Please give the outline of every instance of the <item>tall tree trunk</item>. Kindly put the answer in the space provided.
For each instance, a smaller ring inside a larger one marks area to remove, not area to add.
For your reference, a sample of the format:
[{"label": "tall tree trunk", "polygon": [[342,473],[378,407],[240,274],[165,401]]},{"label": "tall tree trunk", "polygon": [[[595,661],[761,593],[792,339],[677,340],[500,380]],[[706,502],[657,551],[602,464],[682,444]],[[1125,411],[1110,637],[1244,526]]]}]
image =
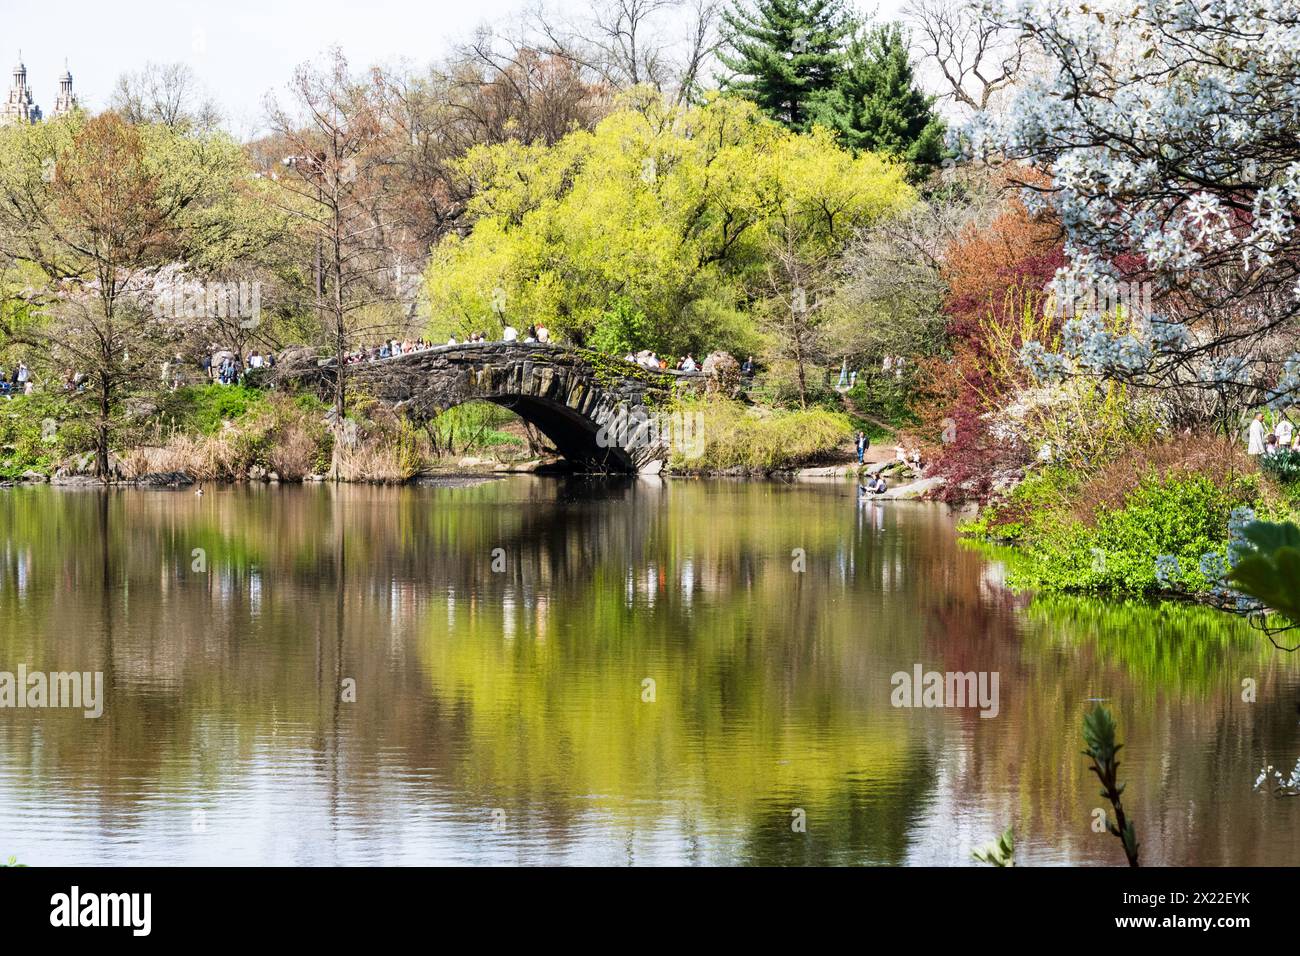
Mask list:
[{"label": "tall tree trunk", "polygon": [[804,362],[803,340],[797,312],[795,313],[793,326],[794,330],[795,360],[801,408],[806,408],[806,376]]},{"label": "tall tree trunk", "polygon": [[99,379],[99,416],[96,425],[96,461],[95,468],[96,476],[106,483],[109,479],[109,455],[110,433],[109,421],[110,405],[110,386],[107,372],[101,372]]},{"label": "tall tree trunk", "polygon": [[334,283],[332,309],[334,322],[336,365],[334,400],[336,437],[331,467],[331,478],[337,482],[340,477],[340,438],[345,434],[344,427],[346,411],[346,362],[347,340],[342,292],[342,254],[340,238],[341,227],[336,198],[334,230],[331,269]]}]

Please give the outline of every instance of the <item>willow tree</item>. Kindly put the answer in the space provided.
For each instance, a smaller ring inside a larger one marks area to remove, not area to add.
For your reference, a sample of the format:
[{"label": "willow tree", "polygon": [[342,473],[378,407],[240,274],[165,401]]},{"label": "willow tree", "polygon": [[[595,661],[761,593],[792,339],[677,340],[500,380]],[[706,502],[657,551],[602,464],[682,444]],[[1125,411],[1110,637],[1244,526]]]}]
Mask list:
[{"label": "willow tree", "polygon": [[633,93],[592,132],[574,132],[554,145],[508,143],[471,150],[462,168],[478,190],[467,211],[474,225],[466,237],[448,236],[434,250],[427,280],[440,335],[488,330],[504,320],[518,325],[541,321],[569,341],[617,353],[646,348],[675,354],[723,349],[756,351],[771,339],[755,308],[773,296],[772,278],[789,296],[792,271],[776,267],[788,251],[818,261],[840,248],[856,230],[909,204],[913,195],[901,167],[872,154],[855,155],[839,146],[826,129],[798,135],[764,116],[752,103],[721,96],[703,107],[671,108],[658,95]]}]

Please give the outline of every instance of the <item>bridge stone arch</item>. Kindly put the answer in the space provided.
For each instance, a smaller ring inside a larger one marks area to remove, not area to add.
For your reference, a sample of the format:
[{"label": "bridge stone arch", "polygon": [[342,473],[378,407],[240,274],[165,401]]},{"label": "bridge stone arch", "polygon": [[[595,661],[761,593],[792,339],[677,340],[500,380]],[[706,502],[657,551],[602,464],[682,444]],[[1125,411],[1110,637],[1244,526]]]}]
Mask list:
[{"label": "bridge stone arch", "polygon": [[[439,412],[468,401],[483,400],[509,408],[544,434],[566,460],[578,469],[630,473],[655,473],[663,466],[670,450],[663,434],[646,420],[650,409],[668,400],[678,388],[692,389],[703,374],[652,370],[586,350],[546,344],[513,342],[441,346],[398,356],[348,365],[348,379],[420,422]],[[333,363],[313,364],[311,368],[287,365],[280,377],[303,378],[313,375],[331,379],[337,371]]]}]

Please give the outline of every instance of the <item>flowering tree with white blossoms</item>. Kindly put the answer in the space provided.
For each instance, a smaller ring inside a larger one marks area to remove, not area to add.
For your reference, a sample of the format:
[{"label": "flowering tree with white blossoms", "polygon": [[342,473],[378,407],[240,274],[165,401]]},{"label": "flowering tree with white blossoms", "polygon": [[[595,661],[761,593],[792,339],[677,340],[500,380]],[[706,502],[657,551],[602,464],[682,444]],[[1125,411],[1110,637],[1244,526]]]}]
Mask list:
[{"label": "flowering tree with white blossoms", "polygon": [[1068,264],[1056,275],[1054,293],[1061,301],[1113,301],[1124,283],[1150,283],[1151,313],[1071,308],[1055,352],[1036,342],[1026,343],[1021,360],[1041,379],[1093,374],[1164,392],[1187,423],[1212,418],[1230,428],[1244,409],[1266,401],[1278,409],[1300,401],[1300,355],[1297,334],[1300,294],[1300,0],[988,0],[984,14],[1034,45],[1047,67],[1026,80],[1002,117],[980,116],[962,133],[968,152],[1026,163],[1050,173],[1050,185],[1023,184],[1032,205],[1052,207],[1065,232]]}]

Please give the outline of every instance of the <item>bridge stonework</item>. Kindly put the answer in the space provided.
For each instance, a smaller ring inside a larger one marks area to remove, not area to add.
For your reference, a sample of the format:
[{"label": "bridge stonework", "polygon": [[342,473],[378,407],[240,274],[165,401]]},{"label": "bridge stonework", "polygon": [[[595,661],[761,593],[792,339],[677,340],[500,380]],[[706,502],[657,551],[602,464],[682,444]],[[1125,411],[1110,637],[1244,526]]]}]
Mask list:
[{"label": "bridge stonework", "polygon": [[[543,432],[565,459],[581,470],[655,474],[666,461],[670,450],[658,429],[645,426],[641,420],[680,389],[692,389],[704,377],[700,374],[652,370],[583,350],[544,344],[516,342],[452,345],[347,366],[348,380],[421,422],[441,411],[471,400],[486,400],[510,409]],[[335,365],[312,363],[313,368],[286,366],[281,377],[304,378],[314,375],[332,379]]]}]

